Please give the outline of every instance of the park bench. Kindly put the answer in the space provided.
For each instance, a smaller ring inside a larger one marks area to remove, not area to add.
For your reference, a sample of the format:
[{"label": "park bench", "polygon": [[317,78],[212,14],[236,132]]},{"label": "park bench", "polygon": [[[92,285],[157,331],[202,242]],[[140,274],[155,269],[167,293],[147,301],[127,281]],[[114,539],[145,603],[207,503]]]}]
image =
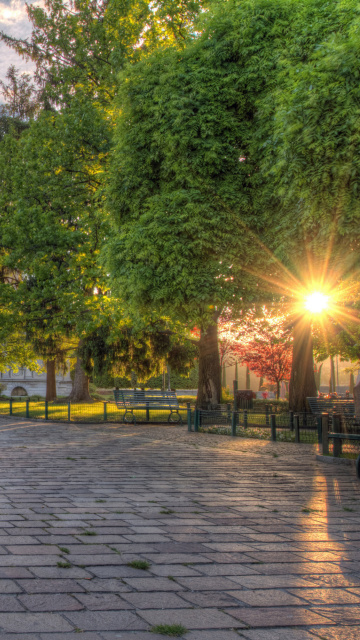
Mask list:
[{"label": "park bench", "polygon": [[179,404],[175,391],[143,390],[127,390],[115,389],[114,394],[115,402],[119,410],[124,410],[123,421],[126,422],[136,423],[136,418],[134,414],[134,410],[146,410],[146,421],[150,422],[150,410],[170,410],[168,417],[167,422],[178,423],[183,421],[179,412]]},{"label": "park bench", "polygon": [[334,413],[338,413],[347,417],[354,417],[354,401],[350,399],[324,398],[312,397],[308,397],[307,400],[310,409],[313,414],[329,413],[330,417]]}]

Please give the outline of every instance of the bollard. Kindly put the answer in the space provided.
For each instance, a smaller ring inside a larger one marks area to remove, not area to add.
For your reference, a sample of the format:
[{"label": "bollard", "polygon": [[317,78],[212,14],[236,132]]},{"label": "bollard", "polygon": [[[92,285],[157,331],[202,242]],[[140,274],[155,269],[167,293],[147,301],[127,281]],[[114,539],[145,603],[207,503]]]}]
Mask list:
[{"label": "bollard", "polygon": [[248,423],[248,414],[247,410],[244,410],[243,415],[244,429],[247,429]]},{"label": "bollard", "polygon": [[[335,413],[334,413],[332,417],[333,421],[332,428],[333,433],[341,434],[342,430],[341,420],[341,416],[339,414]],[[336,457],[340,457],[342,453],[342,439],[340,438],[334,438],[333,441],[333,456]]]},{"label": "bollard", "polygon": [[356,463],[356,470],[357,478],[360,479],[360,454],[357,458]]},{"label": "bollard", "polygon": [[48,420],[48,402],[49,401],[45,400],[45,420]]},{"label": "bollard", "polygon": [[231,434],[232,436],[236,436],[237,419],[237,415],[235,411],[233,413],[232,411],[231,428]]},{"label": "bollard", "polygon": [[291,411],[289,413],[289,426],[291,431],[294,431],[294,413],[295,412]]},{"label": "bollard", "polygon": [[149,422],[150,420],[149,408],[149,404],[147,401],[146,406],[146,421]]},{"label": "bollard", "polygon": [[187,418],[188,432],[190,432],[192,431],[191,416],[191,412],[190,403],[187,403]]},{"label": "bollard", "polygon": [[9,403],[9,415],[11,416],[13,413],[13,403],[12,405],[13,401],[11,397],[10,396]]},{"label": "bollard", "polygon": [[270,417],[271,436],[271,441],[276,442],[276,418],[275,414],[271,414]]},{"label": "bollard", "polygon": [[328,413],[323,413],[321,417],[322,421],[322,455],[329,455],[329,439],[328,435],[329,431],[329,417]]},{"label": "bollard", "polygon": [[295,415],[294,417],[294,421],[295,439],[295,443],[300,443],[300,417],[299,415]]},{"label": "bollard", "polygon": [[29,405],[29,401],[30,403],[29,399],[26,399],[26,418],[29,418],[30,416]]},{"label": "bollard", "polygon": [[68,405],[68,422],[72,421],[71,420],[71,403],[69,400]]},{"label": "bollard", "polygon": [[107,401],[104,401],[103,404],[103,417],[104,421],[107,421]]}]

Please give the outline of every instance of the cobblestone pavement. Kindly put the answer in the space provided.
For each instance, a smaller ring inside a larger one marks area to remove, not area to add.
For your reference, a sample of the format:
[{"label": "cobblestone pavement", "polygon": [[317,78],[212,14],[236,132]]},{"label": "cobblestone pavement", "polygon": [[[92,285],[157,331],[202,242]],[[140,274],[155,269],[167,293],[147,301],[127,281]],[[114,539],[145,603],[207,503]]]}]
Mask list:
[{"label": "cobblestone pavement", "polygon": [[[150,632],[151,626],[180,624],[187,628],[186,640],[311,640],[358,640],[360,611],[360,490],[352,468],[317,463],[312,446],[238,439],[206,434],[187,434],[186,427],[53,424],[7,418],[0,421],[0,640],[59,640],[74,636],[87,640],[159,640],[166,636]],[[140,560],[150,563],[146,571],[128,565]]]}]

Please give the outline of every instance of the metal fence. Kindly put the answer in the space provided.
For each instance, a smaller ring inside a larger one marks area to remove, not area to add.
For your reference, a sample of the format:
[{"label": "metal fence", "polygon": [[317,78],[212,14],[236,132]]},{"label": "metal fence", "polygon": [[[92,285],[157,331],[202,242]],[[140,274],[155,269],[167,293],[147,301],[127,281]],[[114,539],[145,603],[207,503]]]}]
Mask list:
[{"label": "metal fence", "polygon": [[[128,423],[133,422],[132,414],[128,412],[124,422],[125,409],[119,409],[115,402],[74,403],[70,402],[60,402],[32,401],[28,399],[18,399],[10,398],[0,400],[0,415],[13,416],[63,422],[82,422],[86,423],[93,422],[99,423],[103,422]],[[153,423],[170,423],[187,424],[187,410],[186,406],[181,406],[178,411],[170,413],[170,409],[153,409],[149,407],[143,410],[134,408],[133,414],[136,424]]]},{"label": "metal fence", "polygon": [[278,441],[318,443],[320,439],[320,428],[321,424],[317,416],[310,414],[296,414],[290,412],[275,414],[264,413],[253,410],[232,411],[229,405],[227,407],[216,410],[188,410],[188,431],[203,432]]}]

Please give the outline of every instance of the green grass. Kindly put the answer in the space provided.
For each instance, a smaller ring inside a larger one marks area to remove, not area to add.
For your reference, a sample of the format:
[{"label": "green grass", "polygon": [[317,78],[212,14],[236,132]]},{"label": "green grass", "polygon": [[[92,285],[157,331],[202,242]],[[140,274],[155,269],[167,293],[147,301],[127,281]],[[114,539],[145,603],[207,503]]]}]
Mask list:
[{"label": "green grass", "polygon": [[148,561],[140,560],[135,560],[128,563],[127,562],[127,566],[133,568],[142,570],[146,571],[150,569],[151,565]]},{"label": "green grass", "polygon": [[93,531],[86,531],[84,532],[79,534],[79,535],[86,536],[96,536],[97,534],[97,532]]},{"label": "green grass", "polygon": [[57,563],[57,567],[60,568],[65,568],[63,569],[71,568],[72,565],[68,562],[58,561]]},{"label": "green grass", "polygon": [[[103,402],[96,401],[92,403],[71,403],[71,420],[75,422],[100,422],[104,421],[104,407]],[[68,418],[68,406],[66,401],[62,402],[57,401],[53,403],[48,403],[48,419],[52,421],[57,420],[67,422]],[[30,401],[29,406],[29,417],[45,419],[45,401]],[[107,420],[110,422],[117,422],[122,423],[124,411],[119,410],[114,402],[107,402]],[[26,402],[23,400],[13,400],[12,407],[12,415],[20,417],[26,417]],[[152,417],[158,422],[167,422],[169,410],[150,410],[150,423]],[[9,400],[0,400],[0,415],[9,415]],[[137,422],[146,422],[146,411],[136,410],[134,412]],[[180,411],[184,425],[186,423],[187,410],[186,407],[181,407]]]},{"label": "green grass", "polygon": [[166,635],[170,637],[181,637],[187,633],[187,629],[183,625],[179,624],[175,624],[171,625],[158,625],[154,626],[149,630],[153,633],[156,633],[162,635]]}]

